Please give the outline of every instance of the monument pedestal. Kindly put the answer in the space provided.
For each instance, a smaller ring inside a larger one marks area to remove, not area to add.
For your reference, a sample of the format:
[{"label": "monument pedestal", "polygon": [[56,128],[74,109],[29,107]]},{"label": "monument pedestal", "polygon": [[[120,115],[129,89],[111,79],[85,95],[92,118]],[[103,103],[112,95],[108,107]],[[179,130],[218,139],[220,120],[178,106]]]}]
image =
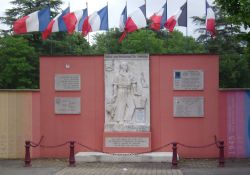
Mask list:
[{"label": "monument pedestal", "polygon": [[150,152],[151,150],[151,132],[104,132],[103,139],[103,152],[110,153],[143,153]]}]

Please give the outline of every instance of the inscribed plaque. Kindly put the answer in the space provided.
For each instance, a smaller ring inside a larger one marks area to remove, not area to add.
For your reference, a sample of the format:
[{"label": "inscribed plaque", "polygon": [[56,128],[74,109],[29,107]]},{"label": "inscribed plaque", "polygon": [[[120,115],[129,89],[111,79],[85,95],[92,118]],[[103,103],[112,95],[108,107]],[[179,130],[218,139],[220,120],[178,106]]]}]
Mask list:
[{"label": "inscribed plaque", "polygon": [[174,70],[173,73],[173,82],[174,90],[203,90],[204,88],[204,72],[201,70]]},{"label": "inscribed plaque", "polygon": [[80,101],[80,97],[55,97],[55,114],[80,114],[81,112],[81,107],[80,109],[81,104]]},{"label": "inscribed plaque", "polygon": [[174,97],[174,117],[203,117],[204,115],[204,97]]},{"label": "inscribed plaque", "polygon": [[55,90],[58,91],[79,91],[81,88],[80,74],[56,74],[55,77]]},{"label": "inscribed plaque", "polygon": [[147,137],[106,137],[105,140],[105,146],[108,147],[149,147],[149,138]]}]

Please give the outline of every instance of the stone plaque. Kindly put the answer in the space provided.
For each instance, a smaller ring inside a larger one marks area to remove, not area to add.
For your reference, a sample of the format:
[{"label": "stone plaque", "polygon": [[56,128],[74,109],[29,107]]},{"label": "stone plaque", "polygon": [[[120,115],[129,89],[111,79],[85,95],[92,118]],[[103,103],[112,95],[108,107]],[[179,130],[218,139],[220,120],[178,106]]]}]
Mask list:
[{"label": "stone plaque", "polygon": [[203,90],[204,88],[204,72],[201,70],[174,70],[173,73],[173,82],[174,90]]},{"label": "stone plaque", "polygon": [[56,74],[55,77],[55,90],[58,91],[77,91],[81,90],[81,81],[80,74]]},{"label": "stone plaque", "polygon": [[80,97],[55,97],[55,114],[80,114],[81,112],[81,106]]},{"label": "stone plaque", "polygon": [[105,146],[108,147],[134,147],[132,148],[137,147],[141,147],[145,148],[149,147],[149,138],[147,137],[106,137],[105,140]]},{"label": "stone plaque", "polygon": [[105,76],[105,131],[113,132],[116,131],[150,131],[150,109],[149,68],[149,54],[109,54],[105,56],[105,65],[104,63]]},{"label": "stone plaque", "polygon": [[174,117],[203,117],[204,115],[204,97],[174,97]]}]

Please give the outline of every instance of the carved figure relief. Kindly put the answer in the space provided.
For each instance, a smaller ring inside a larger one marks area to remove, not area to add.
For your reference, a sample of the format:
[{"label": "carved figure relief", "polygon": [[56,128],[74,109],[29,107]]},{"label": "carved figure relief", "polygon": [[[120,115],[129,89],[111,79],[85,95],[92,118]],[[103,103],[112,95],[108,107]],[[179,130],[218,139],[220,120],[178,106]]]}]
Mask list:
[{"label": "carved figure relief", "polygon": [[[145,70],[141,69],[135,70],[135,69],[138,64],[134,64],[133,61],[120,60],[113,62],[113,70],[106,70],[105,77],[105,88],[106,100],[105,110],[106,114],[105,121],[105,129],[108,130],[127,131],[135,129],[142,130],[144,129],[138,129],[137,125],[143,128],[143,124],[149,127],[149,95],[149,89],[148,85],[149,83],[145,77]],[[110,60],[107,61],[110,62]]]}]

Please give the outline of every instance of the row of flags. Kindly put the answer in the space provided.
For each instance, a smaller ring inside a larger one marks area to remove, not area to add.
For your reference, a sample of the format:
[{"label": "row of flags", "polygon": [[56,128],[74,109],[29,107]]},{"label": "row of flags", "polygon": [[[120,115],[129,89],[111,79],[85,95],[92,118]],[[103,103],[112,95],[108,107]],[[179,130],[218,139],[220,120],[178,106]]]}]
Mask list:
[{"label": "row of flags", "polygon": [[[89,32],[92,32],[102,30],[108,30],[108,5],[88,16],[88,8],[73,12],[71,12],[69,7],[65,9],[62,13],[57,15],[54,19],[50,20],[50,11],[49,7],[32,13],[28,15],[21,18],[14,22],[13,29],[15,34],[22,34],[32,32],[42,32],[42,37],[44,40],[48,38],[52,32],[67,32],[71,34],[75,31],[82,32],[83,36],[87,36]],[[151,22],[149,26],[152,30],[159,30],[165,28],[172,33],[176,25],[181,26],[187,27],[187,2],[184,3],[176,13],[169,18],[167,18],[167,1],[158,12],[153,14],[150,18]],[[125,38],[127,34],[135,31],[139,29],[147,27],[146,10],[146,4],[143,5],[129,15],[127,15],[127,3],[121,14],[119,27],[121,32],[123,32],[118,42],[120,42]],[[215,36],[215,15],[213,10],[206,0],[206,27],[207,31],[212,35],[210,36]]]}]

